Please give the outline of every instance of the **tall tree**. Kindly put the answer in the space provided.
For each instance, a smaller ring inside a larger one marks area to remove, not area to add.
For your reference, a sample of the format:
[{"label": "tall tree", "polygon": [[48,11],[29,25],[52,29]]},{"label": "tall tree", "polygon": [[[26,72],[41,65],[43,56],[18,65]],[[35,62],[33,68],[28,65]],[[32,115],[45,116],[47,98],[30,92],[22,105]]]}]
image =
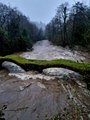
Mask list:
[{"label": "tall tree", "polygon": [[[4,49],[4,52],[0,51],[0,53],[3,52],[1,53],[5,52],[4,55],[6,52],[6,55],[8,50],[8,54],[19,51],[26,50],[28,49],[26,48],[31,48],[33,43],[37,41],[38,33],[39,30],[35,24],[28,19],[30,18],[28,18],[15,8],[11,8],[10,6],[2,5],[4,4],[0,3],[0,30],[1,28],[0,33],[1,38],[0,43],[0,50],[1,50],[3,45]],[[7,33],[7,39],[4,38],[4,36],[1,36],[5,34],[4,33],[4,32]],[[20,44],[20,41],[22,41],[22,44]],[[4,30],[2,35],[2,30]]]},{"label": "tall tree", "polygon": [[[57,12],[57,16],[60,16],[62,17],[61,18],[63,26],[63,41],[62,45],[65,46],[67,45],[67,25],[68,11],[68,3],[63,3],[65,4],[61,4],[58,8]],[[60,17],[59,17],[59,18],[60,18]]]}]

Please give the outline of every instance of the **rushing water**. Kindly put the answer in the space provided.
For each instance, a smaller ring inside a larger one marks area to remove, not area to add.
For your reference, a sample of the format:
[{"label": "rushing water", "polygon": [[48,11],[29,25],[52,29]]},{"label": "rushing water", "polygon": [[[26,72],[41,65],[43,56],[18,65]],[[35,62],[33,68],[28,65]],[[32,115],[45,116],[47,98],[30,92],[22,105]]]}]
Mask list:
[{"label": "rushing water", "polygon": [[40,41],[36,43],[33,47],[33,51],[31,52],[26,52],[20,55],[28,59],[34,59],[45,60],[60,59],[68,59],[78,61],[84,61],[85,59],[86,58],[82,56],[76,51],[71,51],[70,49],[61,47],[59,46],[60,47],[52,45],[48,40],[42,40],[44,41]]},{"label": "rushing water", "polygon": [[[49,68],[51,69],[45,69],[42,74],[39,73],[35,71],[31,71],[19,73],[11,73],[5,70],[0,71],[0,110],[3,114],[4,112],[3,118],[5,118],[5,120],[48,120],[55,115],[60,114],[60,116],[61,120],[89,120],[90,118],[90,92],[87,88],[86,84],[82,79],[74,78],[76,79],[71,78],[67,79],[59,78],[54,77],[57,75],[60,76],[61,74],[66,75],[72,74],[73,72],[61,68],[57,69],[57,68],[53,69]],[[82,61],[86,59],[74,50],[74,54],[71,50],[65,48],[54,46],[47,40],[42,41],[38,42],[33,46],[33,51],[31,52],[25,52],[20,55],[26,58],[48,60],[55,59],[61,59],[59,58],[65,59],[69,59],[77,61]],[[18,66],[16,67],[17,66],[12,67],[12,63],[10,69],[14,69],[14,70],[18,68]],[[48,71],[52,72],[48,75]],[[50,75],[56,75],[54,76],[49,76]],[[0,116],[0,120],[1,118],[3,116]],[[75,75],[77,75],[76,72]]]},{"label": "rushing water", "polygon": [[[68,59],[76,61],[80,61],[81,62],[85,60],[85,58],[75,51],[74,52],[69,49],[64,48],[59,46],[59,47],[53,45],[47,40],[42,40],[44,41],[40,41],[36,43],[33,47],[33,51],[21,53],[23,54],[20,55],[28,59],[36,59],[45,60],[60,59]],[[42,79],[47,80],[54,79],[54,76],[52,79],[52,77],[40,74],[31,74],[33,73],[29,74],[24,72],[23,73],[21,72],[25,70],[23,70],[18,66],[13,64],[13,63],[8,62],[4,62],[3,65],[3,66],[8,67],[8,70],[13,73],[8,74],[11,76],[17,76],[15,77],[22,79],[20,80],[36,79]],[[63,78],[64,75],[69,76],[70,73],[70,76],[72,72],[73,73],[75,74],[73,75],[77,77],[78,76],[75,72],[68,70],[62,69],[52,68],[49,70],[50,69],[42,70],[44,71],[42,72],[46,74],[47,72],[47,75],[57,76],[58,74],[58,78]],[[18,73],[16,72],[17,70],[18,72]]]}]

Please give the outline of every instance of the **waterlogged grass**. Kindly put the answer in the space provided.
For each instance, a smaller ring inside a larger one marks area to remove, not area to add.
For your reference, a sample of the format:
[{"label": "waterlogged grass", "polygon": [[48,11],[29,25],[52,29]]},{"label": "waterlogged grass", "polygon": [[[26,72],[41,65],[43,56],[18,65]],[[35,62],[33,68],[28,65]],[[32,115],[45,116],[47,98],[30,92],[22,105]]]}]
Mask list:
[{"label": "waterlogged grass", "polygon": [[61,59],[55,60],[38,60],[26,59],[22,57],[15,55],[7,55],[9,56],[1,57],[0,58],[0,63],[2,63],[4,61],[10,61],[15,63],[19,65],[26,70],[36,70],[41,72],[43,69],[51,67],[60,67],[65,68],[78,72],[83,75],[89,74],[88,75],[90,74],[90,63],[86,64],[88,63],[81,63],[70,60]]}]

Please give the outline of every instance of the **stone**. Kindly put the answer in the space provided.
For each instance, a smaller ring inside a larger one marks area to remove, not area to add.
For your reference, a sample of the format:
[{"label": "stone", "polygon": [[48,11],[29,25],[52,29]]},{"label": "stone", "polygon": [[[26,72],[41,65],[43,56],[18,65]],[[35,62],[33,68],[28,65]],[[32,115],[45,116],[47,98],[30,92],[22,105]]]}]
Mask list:
[{"label": "stone", "polygon": [[11,73],[21,73],[25,72],[25,70],[21,68],[21,67],[16,64],[12,62],[5,61],[2,63],[2,67],[3,67],[9,71]]},{"label": "stone", "polygon": [[56,76],[57,78],[61,78],[65,79],[69,78],[73,78],[76,79],[74,78],[78,79],[76,78],[80,79],[82,76],[78,73],[74,72],[74,71],[63,68],[46,68],[48,69],[44,69],[43,72],[44,74],[52,76]]}]

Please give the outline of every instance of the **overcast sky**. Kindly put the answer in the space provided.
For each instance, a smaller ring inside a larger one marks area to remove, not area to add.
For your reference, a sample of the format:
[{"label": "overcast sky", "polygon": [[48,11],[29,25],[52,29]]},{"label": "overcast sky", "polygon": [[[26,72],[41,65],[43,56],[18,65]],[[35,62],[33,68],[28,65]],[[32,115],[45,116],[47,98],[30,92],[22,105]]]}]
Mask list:
[{"label": "overcast sky", "polygon": [[70,5],[71,4],[76,3],[73,1],[83,1],[88,4],[89,4],[89,2],[90,0],[0,0],[0,2],[4,3],[5,4],[10,5],[12,7],[16,7],[24,14],[28,17],[29,17],[31,21],[35,21],[39,22],[41,21],[45,23],[48,23],[52,18],[55,14],[56,10],[56,9],[58,6],[59,5],[67,1],[68,1]]}]

